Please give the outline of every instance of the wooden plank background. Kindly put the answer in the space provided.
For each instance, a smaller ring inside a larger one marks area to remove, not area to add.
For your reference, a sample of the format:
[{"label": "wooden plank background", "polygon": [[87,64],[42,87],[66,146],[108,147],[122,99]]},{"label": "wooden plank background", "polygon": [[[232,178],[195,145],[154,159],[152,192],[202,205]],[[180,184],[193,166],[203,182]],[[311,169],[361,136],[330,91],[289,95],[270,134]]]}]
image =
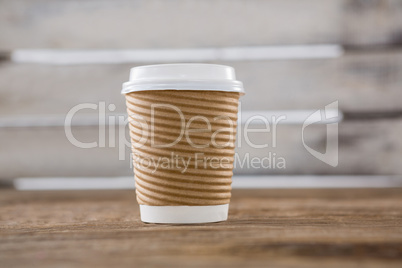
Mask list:
[{"label": "wooden plank background", "polygon": [[275,44],[336,43],[352,46],[364,46],[400,44],[402,39],[402,6],[399,0],[274,0],[266,1],[250,0],[189,1],[179,0],[166,2],[162,0],[140,1],[100,1],[28,0],[12,1],[2,0],[0,14],[0,49],[7,50],[18,48],[145,48],[227,46],[262,45]]},{"label": "wooden plank background", "polygon": [[[241,100],[243,110],[319,109],[334,101],[339,100],[340,109],[348,111],[388,111],[402,108],[402,50],[393,51],[361,53],[351,52],[337,59],[325,59],[225,62],[212,62],[214,63],[230,65],[235,68],[238,79],[244,82],[247,93]],[[115,104],[116,108],[115,112],[125,113],[124,97],[119,94],[122,82],[128,81],[129,69],[137,64],[74,65],[70,66],[56,66],[50,65],[9,63],[0,64],[0,95],[1,99],[0,114],[9,116],[31,114],[64,114],[77,104],[86,102],[95,103],[102,101]],[[97,113],[88,109],[88,113]]]},{"label": "wooden plank background", "polygon": [[[244,82],[248,94],[242,99],[242,110],[319,109],[338,99],[340,108],[345,114],[345,121],[339,125],[339,167],[333,168],[317,160],[304,149],[301,140],[301,125],[283,126],[278,130],[280,146],[273,151],[287,160],[286,170],[236,168],[236,174],[402,174],[399,160],[402,155],[400,136],[402,132],[402,2],[395,0],[381,0],[363,1],[357,0],[187,1],[101,1],[0,1],[0,54],[6,55],[18,48],[88,49],[185,48],[311,44],[335,43],[346,47],[346,54],[335,59],[279,60],[265,60],[223,62],[211,62],[230,65],[236,68],[238,79]],[[140,63],[58,66],[39,64],[15,63],[4,58],[0,63],[0,119],[4,117],[13,118],[30,117],[39,122],[46,116],[63,116],[74,106],[82,102],[116,104],[116,113],[125,113],[124,98],[119,94],[121,83],[127,80],[129,68]],[[119,176],[132,174],[128,161],[119,161],[117,148],[79,149],[68,143],[62,128],[0,128],[0,180],[23,176]],[[321,150],[325,148],[325,126],[313,126],[309,132],[309,146]],[[93,141],[98,135],[97,126],[83,126],[73,130],[82,140]],[[248,152],[254,156],[264,156],[268,150],[258,150],[243,146],[237,150],[240,156]],[[260,142],[271,137],[258,135],[254,138]],[[97,111],[87,110],[89,114],[95,115]]]},{"label": "wooden plank background", "polygon": [[[249,135],[252,143],[259,144],[265,142],[269,144],[268,148],[260,149],[255,149],[251,147],[242,139],[241,147],[236,149],[241,161],[248,152],[251,158],[268,156],[269,152],[276,153],[277,159],[282,156],[286,162],[286,169],[272,168],[255,168],[237,165],[234,174],[340,174],[357,174],[398,175],[402,174],[402,168],[400,164],[400,156],[402,152],[402,143],[400,137],[402,130],[402,121],[398,119],[392,120],[373,120],[353,122],[345,122],[339,125],[339,167],[333,167],[321,162],[308,153],[303,146],[301,138],[301,125],[279,125],[277,133],[278,137],[276,149],[272,147],[272,134],[262,133]],[[22,130],[8,129],[0,131],[1,150],[0,161],[2,167],[1,174],[3,178],[47,176],[131,176],[129,148],[124,150],[125,160],[118,160],[119,152],[117,147],[111,148],[107,146],[103,148],[82,149],[76,147],[69,142],[65,136],[64,129],[60,128],[27,128]],[[307,130],[306,144],[321,152],[325,151],[326,130],[324,125],[314,126]],[[75,127],[73,132],[77,139],[83,142],[98,141],[98,127]]]}]

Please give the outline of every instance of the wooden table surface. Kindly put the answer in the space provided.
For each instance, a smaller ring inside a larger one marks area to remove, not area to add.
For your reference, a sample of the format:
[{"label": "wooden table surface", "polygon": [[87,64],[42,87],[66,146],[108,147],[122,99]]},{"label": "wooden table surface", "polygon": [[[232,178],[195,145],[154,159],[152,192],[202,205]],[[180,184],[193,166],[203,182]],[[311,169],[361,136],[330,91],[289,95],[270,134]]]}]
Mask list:
[{"label": "wooden table surface", "polygon": [[279,267],[402,267],[402,188],[396,189],[350,189],[234,190],[230,210],[229,221],[220,223],[192,225],[168,225],[146,224],[140,222],[138,208],[133,191],[84,191],[20,192],[9,190],[0,190],[0,267],[91,267],[173,266],[177,267],[196,266],[211,267],[215,266],[238,267],[264,266]]}]

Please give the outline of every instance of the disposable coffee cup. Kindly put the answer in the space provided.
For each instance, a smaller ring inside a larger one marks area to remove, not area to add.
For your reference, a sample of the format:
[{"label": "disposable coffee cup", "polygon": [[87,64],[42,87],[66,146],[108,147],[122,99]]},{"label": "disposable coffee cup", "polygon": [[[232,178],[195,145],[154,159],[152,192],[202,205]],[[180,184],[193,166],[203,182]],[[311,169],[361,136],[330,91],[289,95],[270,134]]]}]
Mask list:
[{"label": "disposable coffee cup", "polygon": [[126,98],[137,199],[140,207],[141,221],[151,223],[186,224],[217,222],[227,220],[231,191],[239,97],[245,93],[242,83],[236,80],[234,68],[228,66],[208,64],[164,64],[135,67],[130,70],[130,81],[123,84],[122,92]]}]

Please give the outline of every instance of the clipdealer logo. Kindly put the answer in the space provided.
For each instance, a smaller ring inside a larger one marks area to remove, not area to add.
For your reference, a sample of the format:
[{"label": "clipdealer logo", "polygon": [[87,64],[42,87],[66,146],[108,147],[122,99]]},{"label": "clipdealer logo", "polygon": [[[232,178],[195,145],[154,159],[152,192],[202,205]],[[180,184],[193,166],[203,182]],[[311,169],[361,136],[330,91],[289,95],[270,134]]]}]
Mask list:
[{"label": "clipdealer logo", "polygon": [[[231,163],[234,167],[243,168],[286,169],[286,159],[278,153],[269,151],[269,146],[280,149],[277,140],[278,136],[277,131],[279,124],[285,123],[288,118],[286,114],[277,114],[268,119],[260,114],[249,116],[243,125],[239,122],[237,134],[232,132],[227,144],[217,144],[214,133],[209,144],[195,144],[189,137],[189,133],[195,130],[189,127],[193,121],[201,121],[208,125],[206,129],[210,129],[210,121],[200,115],[185,121],[183,114],[178,107],[170,104],[157,104],[152,108],[152,112],[159,107],[169,108],[175,111],[180,117],[182,129],[178,138],[168,144],[154,144],[153,122],[148,122],[139,115],[132,114],[128,117],[124,115],[111,115],[107,116],[107,112],[113,112],[116,107],[113,103],[106,106],[106,102],[97,103],[84,103],[74,106],[66,115],[64,127],[66,136],[70,143],[79,148],[88,149],[95,148],[118,147],[119,160],[126,160],[126,150],[132,148],[139,148],[149,141],[154,148],[168,148],[173,146],[183,139],[187,140],[188,144],[194,148],[204,148],[211,146],[218,148],[223,148],[236,140],[238,149],[242,147],[242,137],[248,148],[264,150],[267,154],[262,157],[253,156],[248,152],[242,156],[236,153],[233,159],[233,164],[225,158],[223,164],[218,162],[215,158],[210,159],[212,168],[227,168]],[[341,116],[338,110],[338,100],[325,106],[324,110],[316,110],[305,119],[301,126],[302,143],[307,152],[319,160],[333,167],[338,166],[338,123]],[[82,142],[75,137],[72,130],[72,124],[74,116],[84,109],[90,109],[98,111],[98,141]],[[305,130],[310,126],[316,124],[326,124],[326,148],[324,154],[307,145]],[[128,125],[135,121],[143,130],[143,134],[138,142],[131,143],[126,134]],[[181,159],[181,156],[172,156],[178,169],[186,170],[190,162],[200,160],[202,155],[198,154],[191,159]],[[263,144],[254,144],[248,134],[265,132],[271,136],[272,140],[265,139]],[[147,165],[158,163],[171,167],[166,159],[141,161]],[[229,131],[236,123],[227,118],[222,118],[218,116],[218,120],[226,120],[231,127],[219,131]],[[252,121],[258,121],[264,125],[265,129],[251,128]],[[137,156],[130,153],[131,160]],[[239,110],[241,111],[241,104]]]},{"label": "clipdealer logo", "polygon": [[[317,110],[306,119],[303,124],[302,129],[302,142],[305,149],[312,155],[319,160],[333,167],[338,166],[339,159],[338,132],[338,124],[340,115],[338,108],[338,100],[325,106],[325,110]],[[323,122],[325,120],[326,128],[326,148],[324,154],[308,146],[305,141],[305,129],[309,126],[315,123]]]}]

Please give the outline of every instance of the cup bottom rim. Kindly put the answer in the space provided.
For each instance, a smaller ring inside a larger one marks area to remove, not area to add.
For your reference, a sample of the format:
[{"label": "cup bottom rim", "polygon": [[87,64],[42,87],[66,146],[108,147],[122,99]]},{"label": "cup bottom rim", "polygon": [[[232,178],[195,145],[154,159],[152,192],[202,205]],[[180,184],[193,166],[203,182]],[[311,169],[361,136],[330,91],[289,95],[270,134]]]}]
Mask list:
[{"label": "cup bottom rim", "polygon": [[140,209],[141,221],[148,223],[182,224],[210,223],[215,222],[226,221],[228,217],[229,204],[224,204],[222,205],[198,206],[158,206],[140,205]]}]

